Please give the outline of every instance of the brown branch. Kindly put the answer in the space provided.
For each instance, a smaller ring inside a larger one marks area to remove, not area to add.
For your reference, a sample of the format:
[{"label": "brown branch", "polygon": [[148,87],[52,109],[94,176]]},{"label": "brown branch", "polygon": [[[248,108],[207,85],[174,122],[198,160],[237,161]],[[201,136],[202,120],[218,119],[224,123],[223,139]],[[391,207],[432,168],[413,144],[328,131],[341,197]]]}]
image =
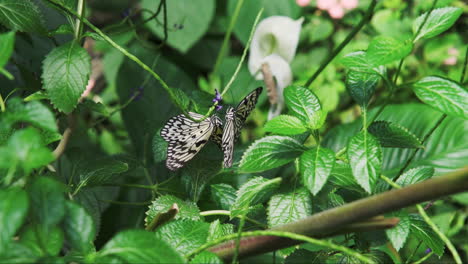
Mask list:
[{"label": "brown branch", "polygon": [[276,84],[273,77],[271,70],[268,63],[263,63],[261,67],[261,69],[263,76],[264,82],[267,89],[267,93],[269,100],[270,104],[273,105],[277,103],[278,101],[278,97]]},{"label": "brown branch", "polygon": [[65,150],[74,128],[75,123],[75,119],[73,115],[71,113],[68,117],[68,126],[65,130],[59,143],[53,152],[55,159],[57,159],[62,155]]},{"label": "brown branch", "polygon": [[[316,238],[328,237],[333,235],[340,231],[346,230],[351,224],[426,201],[468,190],[468,167],[464,168],[448,174],[399,189],[392,190],[369,197],[352,202],[345,205],[321,212],[299,221],[273,228],[270,230],[292,232],[303,235],[312,236]],[[292,246],[301,243],[298,241],[279,237],[269,236],[259,236],[255,237],[243,238],[240,243],[239,257],[242,257],[264,253]],[[232,258],[234,251],[234,241],[227,242],[209,249],[223,259],[228,260]]]}]

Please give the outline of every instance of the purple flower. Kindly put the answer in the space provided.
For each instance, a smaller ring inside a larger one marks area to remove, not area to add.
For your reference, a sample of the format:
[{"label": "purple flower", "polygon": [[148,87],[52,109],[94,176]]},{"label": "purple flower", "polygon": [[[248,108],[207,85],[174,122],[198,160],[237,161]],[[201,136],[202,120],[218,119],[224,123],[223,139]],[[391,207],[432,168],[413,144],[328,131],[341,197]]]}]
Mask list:
[{"label": "purple flower", "polygon": [[428,254],[432,252],[432,249],[431,248],[427,248],[425,251],[426,254]]},{"label": "purple flower", "polygon": [[215,111],[219,111],[224,107],[222,105],[216,105],[215,109],[217,110]]},{"label": "purple flower", "polygon": [[222,100],[222,99],[221,95],[217,89],[215,89],[215,97],[212,101],[212,102],[216,102],[220,103]]}]

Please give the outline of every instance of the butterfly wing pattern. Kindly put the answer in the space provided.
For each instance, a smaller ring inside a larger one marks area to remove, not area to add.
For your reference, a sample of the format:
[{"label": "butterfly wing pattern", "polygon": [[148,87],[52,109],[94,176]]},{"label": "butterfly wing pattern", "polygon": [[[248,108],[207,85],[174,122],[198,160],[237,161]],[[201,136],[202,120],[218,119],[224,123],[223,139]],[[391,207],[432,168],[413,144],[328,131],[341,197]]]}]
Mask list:
[{"label": "butterfly wing pattern", "polygon": [[254,109],[257,102],[259,96],[262,91],[262,87],[259,87],[246,96],[235,108],[228,108],[225,119],[225,124],[223,130],[222,140],[221,144],[224,155],[224,167],[228,168],[232,166],[233,158],[233,154],[234,144],[237,138],[239,137],[241,128],[242,128],[250,112]]},{"label": "butterfly wing pattern", "polygon": [[[215,115],[212,116],[199,123],[193,121],[181,114],[171,118],[161,130],[161,135],[168,143],[166,166],[169,169],[174,171],[182,167],[197,154],[213,135],[213,132],[218,130],[221,126],[221,120]],[[190,116],[198,120],[204,116],[196,113],[190,112]]]}]

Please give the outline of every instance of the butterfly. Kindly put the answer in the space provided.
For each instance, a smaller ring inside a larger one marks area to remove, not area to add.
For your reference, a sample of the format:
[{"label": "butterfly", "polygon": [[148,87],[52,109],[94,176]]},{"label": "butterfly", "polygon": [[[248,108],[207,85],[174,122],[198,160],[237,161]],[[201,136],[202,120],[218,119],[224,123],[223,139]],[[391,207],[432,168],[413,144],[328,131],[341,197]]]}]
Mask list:
[{"label": "butterfly", "polygon": [[[168,143],[166,166],[169,169],[174,171],[182,167],[196,155],[210,139],[220,145],[221,141],[219,134],[222,133],[222,121],[218,116],[214,115],[200,122],[193,121],[182,114],[171,118],[163,127],[160,134]],[[205,116],[192,112],[189,112],[190,116],[195,119],[200,119]]]},{"label": "butterfly", "polygon": [[224,153],[224,159],[223,163],[225,168],[231,167],[233,162],[233,156],[234,144],[237,138],[239,137],[241,128],[242,128],[247,118],[250,113],[254,108],[258,100],[259,96],[262,91],[262,87],[259,87],[247,95],[235,108],[229,107],[226,112],[225,119],[225,124],[223,130],[221,141],[221,147]]}]

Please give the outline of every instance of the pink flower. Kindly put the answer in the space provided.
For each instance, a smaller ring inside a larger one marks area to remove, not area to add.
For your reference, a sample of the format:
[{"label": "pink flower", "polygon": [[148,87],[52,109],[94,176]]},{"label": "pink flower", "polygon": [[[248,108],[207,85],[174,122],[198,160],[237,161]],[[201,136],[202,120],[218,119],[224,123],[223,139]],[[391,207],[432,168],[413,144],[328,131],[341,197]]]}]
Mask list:
[{"label": "pink flower", "polygon": [[310,4],[310,0],[296,0],[296,4],[302,7],[308,6]]},{"label": "pink flower", "polygon": [[457,62],[457,58],[453,56],[451,57],[450,57],[444,60],[443,63],[443,64],[448,65],[455,65]]},{"label": "pink flower", "polygon": [[333,19],[339,19],[343,17],[345,13],[345,10],[355,9],[358,5],[358,0],[317,0],[317,8],[321,9],[322,10],[326,10]]},{"label": "pink flower", "polygon": [[324,10],[328,10],[334,6],[335,6],[339,3],[338,2],[337,0],[317,0],[317,7],[320,9]]},{"label": "pink flower", "polygon": [[340,2],[342,7],[347,10],[356,8],[358,5],[358,0],[341,0]]},{"label": "pink flower", "polygon": [[459,54],[459,50],[453,47],[452,47],[448,49],[448,54],[454,56],[458,56]]},{"label": "pink flower", "polygon": [[337,5],[329,9],[328,10],[329,15],[334,19],[339,19],[343,17],[344,15],[344,10],[341,6]]}]

